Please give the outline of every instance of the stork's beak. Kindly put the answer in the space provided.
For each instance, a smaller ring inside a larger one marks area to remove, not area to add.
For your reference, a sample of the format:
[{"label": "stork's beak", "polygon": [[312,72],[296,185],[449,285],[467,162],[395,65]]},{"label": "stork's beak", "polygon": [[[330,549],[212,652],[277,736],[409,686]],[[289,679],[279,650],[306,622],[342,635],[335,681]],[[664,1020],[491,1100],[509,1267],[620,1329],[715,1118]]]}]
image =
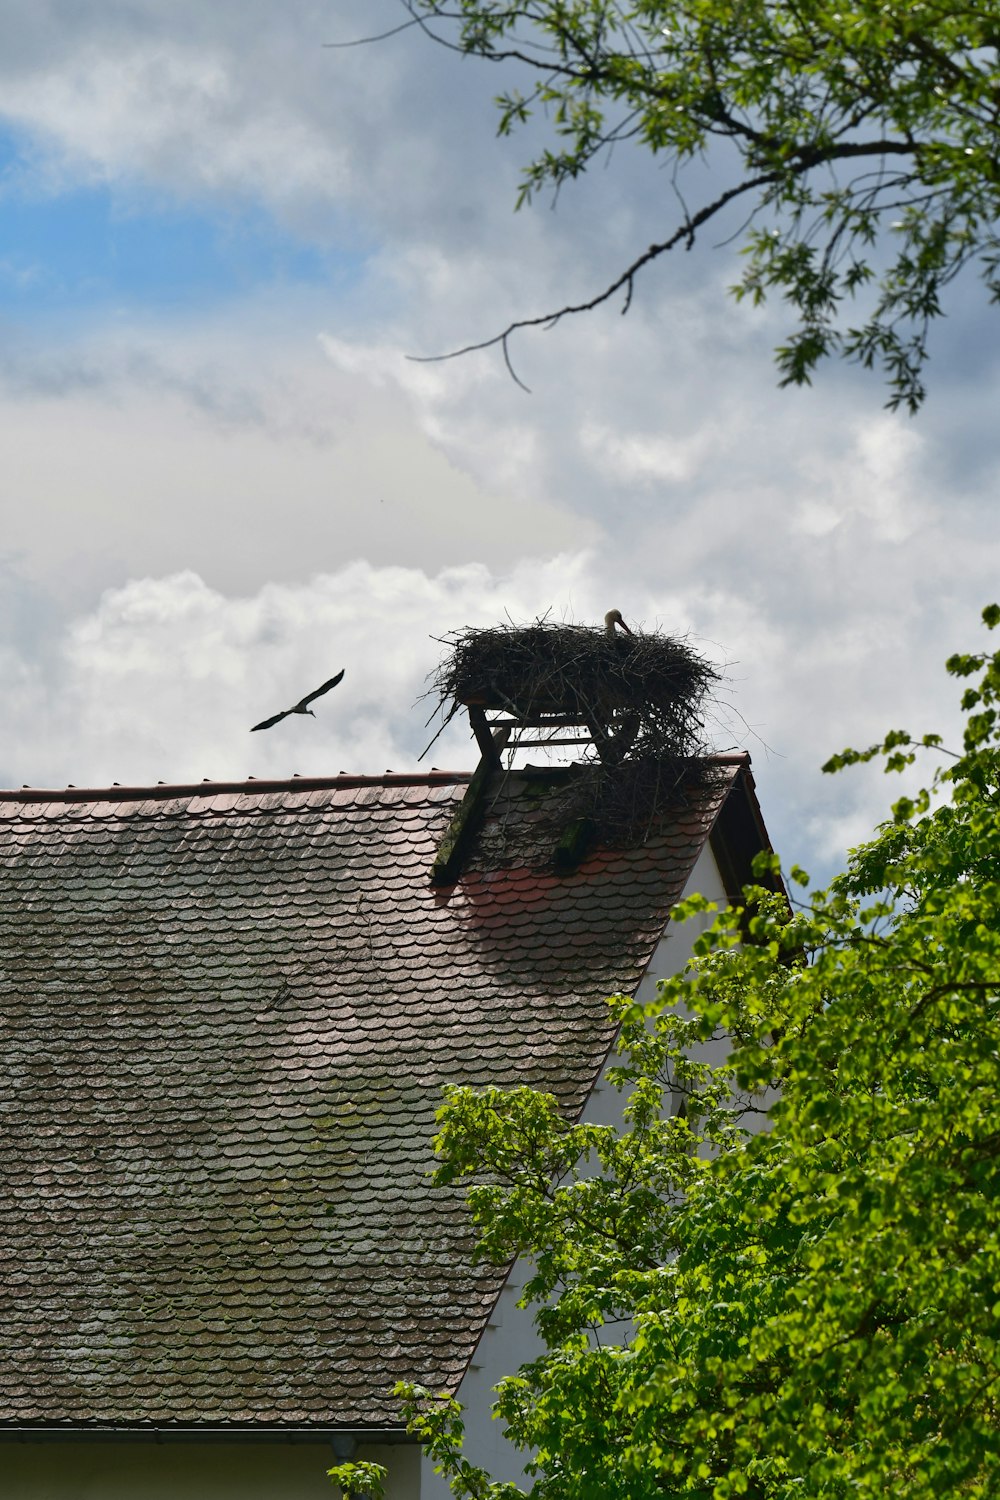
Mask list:
[{"label": "stork's beak", "polygon": [[624,632],[630,635],[634,634],[620,616],[619,617],[616,623],[617,623]]}]

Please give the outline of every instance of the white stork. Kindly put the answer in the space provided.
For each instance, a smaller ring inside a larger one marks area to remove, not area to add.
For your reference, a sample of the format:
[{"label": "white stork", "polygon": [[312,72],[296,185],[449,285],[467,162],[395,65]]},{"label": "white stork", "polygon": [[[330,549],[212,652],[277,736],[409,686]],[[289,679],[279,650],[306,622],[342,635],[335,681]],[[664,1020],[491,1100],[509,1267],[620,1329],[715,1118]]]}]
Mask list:
[{"label": "white stork", "polygon": [[305,696],[295,705],[289,709],[281,712],[253,726],[250,732],[267,729],[291,714],[307,714],[315,717],[313,710],[308,705],[338,684],[344,676],[343,668],[339,673],[327,681],[316,690]]},{"label": "white stork", "polygon": [[615,636],[617,626],[628,635],[634,634],[624,621],[620,610],[612,609],[605,616],[605,630],[607,638],[612,640]]}]

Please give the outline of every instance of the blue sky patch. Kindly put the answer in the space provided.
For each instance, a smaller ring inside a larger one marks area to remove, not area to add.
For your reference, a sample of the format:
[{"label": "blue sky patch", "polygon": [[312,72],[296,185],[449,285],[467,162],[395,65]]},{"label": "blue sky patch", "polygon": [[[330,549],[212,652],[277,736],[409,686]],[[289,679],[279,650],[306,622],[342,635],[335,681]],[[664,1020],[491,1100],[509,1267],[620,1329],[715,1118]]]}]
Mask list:
[{"label": "blue sky patch", "polygon": [[42,195],[26,179],[20,140],[15,132],[0,129],[0,312],[19,318],[69,308],[78,313],[107,306],[158,309],[216,304],[271,286],[322,287],[341,296],[360,280],[366,257],[363,247],[322,246],[292,234],[259,209],[213,204],[193,206],[142,192],[91,184],[59,195]]}]

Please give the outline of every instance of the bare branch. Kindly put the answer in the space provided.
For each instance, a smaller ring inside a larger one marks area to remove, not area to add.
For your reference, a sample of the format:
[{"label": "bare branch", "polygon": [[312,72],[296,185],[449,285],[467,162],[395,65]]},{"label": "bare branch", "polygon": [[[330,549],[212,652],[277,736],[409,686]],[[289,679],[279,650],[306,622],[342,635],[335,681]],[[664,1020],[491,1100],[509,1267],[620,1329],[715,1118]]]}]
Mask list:
[{"label": "bare branch", "polygon": [[626,296],[622,312],[626,312],[631,303],[632,287],[636,274],[651,261],[668,252],[684,240],[690,247],[696,230],[737,197],[778,180],[779,173],[772,172],[762,174],[726,191],[677,229],[666,241],[655,243],[639,256],[604,290],[584,302],[567,305],[553,313],[512,321],[505,329],[489,338],[442,354],[429,356],[406,356],[411,362],[424,363],[442,362],[501,345],[508,370],[516,383],[526,391],[530,390],[516,375],[509,359],[508,342],[514,332],[533,327],[553,327],[566,317],[593,310],[605,303],[624,287]]},{"label": "bare branch", "polygon": [[342,42],[327,42],[322,44],[324,49],[341,50],[374,44],[391,38],[415,27],[426,29],[422,18],[413,15],[411,19],[381,33],[369,35]]},{"label": "bare branch", "polygon": [[[552,313],[514,320],[493,336],[438,355],[406,357],[413,363],[443,362],[500,345],[508,372],[519,387],[530,395],[530,389],[517,374],[510,359],[509,340],[515,332],[536,327],[554,328],[563,318],[594,310],[625,289],[622,316],[630,309],[636,275],[647,265],[683,242],[688,250],[693,246],[697,230],[718,214],[730,203],[758,189],[771,187],[789,176],[789,168],[785,166],[754,176],[727,190],[690,217],[664,241],[653,244],[633,260],[619,276],[599,293],[580,303],[568,304]],[[791,169],[792,174],[801,175],[829,160],[875,155],[914,154],[916,147],[906,142],[880,141],[873,143],[842,143],[834,147],[801,149]]]}]

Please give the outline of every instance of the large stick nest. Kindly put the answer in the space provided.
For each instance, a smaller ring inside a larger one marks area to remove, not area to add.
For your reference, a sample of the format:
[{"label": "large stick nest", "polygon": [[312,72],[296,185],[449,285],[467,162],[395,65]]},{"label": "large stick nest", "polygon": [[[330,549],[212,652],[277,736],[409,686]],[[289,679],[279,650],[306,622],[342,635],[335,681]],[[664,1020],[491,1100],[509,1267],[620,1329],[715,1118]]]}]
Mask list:
[{"label": "large stick nest", "polygon": [[614,759],[633,761],[704,754],[703,704],[708,690],[720,673],[685,641],[656,634],[608,635],[606,631],[540,620],[529,626],[506,625],[490,629],[466,629],[446,638],[452,649],[431,682],[449,719],[461,705],[504,711],[522,721],[553,715],[596,728],[620,749]]}]

